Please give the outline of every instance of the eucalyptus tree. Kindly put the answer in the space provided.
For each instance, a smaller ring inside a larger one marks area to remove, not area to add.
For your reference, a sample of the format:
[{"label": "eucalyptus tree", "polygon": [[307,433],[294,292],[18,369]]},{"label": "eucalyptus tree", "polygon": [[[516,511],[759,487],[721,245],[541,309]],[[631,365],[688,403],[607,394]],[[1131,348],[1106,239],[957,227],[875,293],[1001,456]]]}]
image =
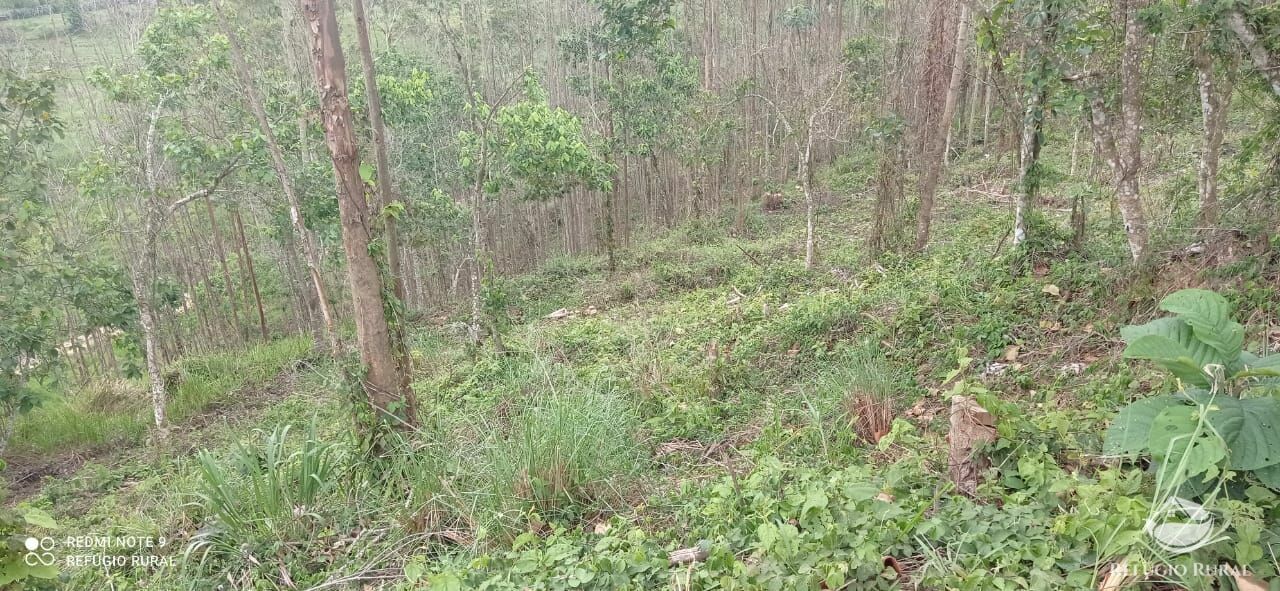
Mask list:
[{"label": "eucalyptus tree", "polygon": [[[385,244],[378,244],[380,228],[366,198],[366,178],[372,180],[372,171],[363,173],[347,89],[346,64],[333,0],[301,0],[302,13],[310,29],[312,65],[321,102],[322,121],[337,183],[337,198],[362,371],[361,383],[365,396],[381,424],[399,428],[414,428],[417,424],[417,400],[410,383],[410,372],[397,331],[390,326],[387,309],[397,309],[386,272],[378,263],[377,248],[385,248]],[[375,446],[379,441],[376,431],[373,435]]]}]

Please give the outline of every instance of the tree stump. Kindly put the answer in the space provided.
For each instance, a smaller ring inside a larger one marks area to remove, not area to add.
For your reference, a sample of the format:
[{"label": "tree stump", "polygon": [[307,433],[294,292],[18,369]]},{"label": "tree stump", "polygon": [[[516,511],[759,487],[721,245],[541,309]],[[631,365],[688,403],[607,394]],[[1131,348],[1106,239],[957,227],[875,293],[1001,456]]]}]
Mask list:
[{"label": "tree stump", "polygon": [[973,399],[965,396],[955,396],[952,400],[950,419],[949,446],[949,476],[960,492],[969,496],[975,495],[983,472],[990,466],[988,458],[975,455],[974,450],[985,444],[995,441],[997,435],[994,416]]}]

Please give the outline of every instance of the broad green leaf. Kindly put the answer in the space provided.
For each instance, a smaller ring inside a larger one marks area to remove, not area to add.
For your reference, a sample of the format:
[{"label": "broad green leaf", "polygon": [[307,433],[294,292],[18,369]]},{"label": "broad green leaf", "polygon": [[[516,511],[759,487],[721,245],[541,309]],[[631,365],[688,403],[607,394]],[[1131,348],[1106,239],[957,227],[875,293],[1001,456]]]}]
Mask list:
[{"label": "broad green leaf", "polygon": [[366,183],[373,183],[375,176],[375,170],[373,166],[366,162],[362,162],[359,167],[359,174],[362,180]]},{"label": "broad green leaf", "polygon": [[1273,354],[1268,356],[1259,358],[1255,356],[1251,359],[1244,359],[1244,370],[1232,377],[1242,378],[1251,377],[1280,377],[1280,354]]},{"label": "broad green leaf", "polygon": [[1196,338],[1218,351],[1227,361],[1234,361],[1241,351],[1244,337],[1244,331],[1241,325],[1230,318],[1231,306],[1224,297],[1211,291],[1199,289],[1184,289],[1167,296],[1160,304],[1161,309],[1175,314],[1193,329]]},{"label": "broad green leaf", "polygon": [[1166,408],[1179,403],[1170,395],[1160,395],[1139,400],[1122,409],[1109,428],[1105,440],[1103,454],[1110,456],[1136,456],[1146,451],[1152,424],[1156,417]]},{"label": "broad green leaf", "polygon": [[1162,462],[1168,458],[1177,458],[1181,452],[1194,444],[1191,440],[1198,422],[1198,407],[1193,405],[1175,404],[1163,409],[1151,423],[1147,446],[1153,458]]},{"label": "broad green leaf", "polygon": [[1201,392],[1190,396],[1196,403],[1207,407],[1206,419],[1227,443],[1230,450],[1230,468],[1234,470],[1254,470],[1280,463],[1280,401],[1272,397],[1241,399],[1220,395],[1211,399],[1207,393]]},{"label": "broad green leaf", "polygon": [[22,508],[24,520],[29,524],[47,529],[57,529],[57,524],[49,514],[42,510],[35,508]]},{"label": "broad green leaf", "polygon": [[1210,429],[1197,430],[1199,407],[1191,405],[1170,406],[1158,416],[1152,425],[1149,444],[1155,464],[1154,468],[1163,487],[1175,487],[1182,490],[1189,481],[1212,482],[1219,478],[1222,464],[1229,458],[1226,443]]},{"label": "broad green leaf", "polygon": [[1263,484],[1269,488],[1276,490],[1280,490],[1280,464],[1275,464],[1263,468],[1254,470],[1253,473],[1258,479]]},{"label": "broad green leaf", "polygon": [[1122,336],[1128,344],[1123,354],[1126,358],[1151,360],[1172,373],[1185,383],[1199,387],[1209,387],[1210,379],[1203,369],[1210,365],[1225,365],[1225,360],[1221,353],[1196,338],[1192,328],[1178,318],[1163,318],[1138,326],[1129,326],[1121,329]]}]

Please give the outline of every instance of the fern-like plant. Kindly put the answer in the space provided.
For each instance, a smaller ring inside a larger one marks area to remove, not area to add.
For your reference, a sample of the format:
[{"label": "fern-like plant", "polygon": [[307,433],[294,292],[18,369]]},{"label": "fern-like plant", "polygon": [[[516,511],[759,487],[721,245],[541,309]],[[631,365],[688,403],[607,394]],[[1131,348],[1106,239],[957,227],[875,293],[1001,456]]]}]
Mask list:
[{"label": "fern-like plant", "polygon": [[1122,327],[1121,334],[1127,344],[1123,357],[1151,361],[1174,376],[1179,382],[1178,392],[1140,399],[1120,411],[1107,433],[1103,452],[1110,456],[1131,457],[1149,455],[1162,485],[1189,495],[1200,494],[1227,471],[1250,474],[1267,487],[1280,490],[1280,364],[1280,353],[1262,357],[1243,350],[1244,328],[1231,318],[1231,307],[1224,297],[1207,290],[1185,289],[1165,297],[1159,308],[1173,314],[1142,325]]}]

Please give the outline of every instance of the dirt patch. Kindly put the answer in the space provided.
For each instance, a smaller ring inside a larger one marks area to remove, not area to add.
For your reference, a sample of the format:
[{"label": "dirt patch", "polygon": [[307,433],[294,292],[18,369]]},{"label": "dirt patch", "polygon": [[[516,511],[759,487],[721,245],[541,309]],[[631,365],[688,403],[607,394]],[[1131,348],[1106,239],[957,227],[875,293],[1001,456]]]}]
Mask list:
[{"label": "dirt patch", "polygon": [[[131,458],[135,458],[161,444],[155,441],[152,434],[145,441],[138,445],[117,446],[107,445],[84,449],[64,450],[51,455],[31,455],[10,453],[5,458],[7,495],[4,501],[7,507],[28,499],[42,491],[46,479],[70,478],[89,462],[118,466]],[[187,454],[193,453],[203,440],[200,433],[216,423],[250,420],[266,407],[294,392],[299,372],[305,361],[287,368],[266,383],[243,387],[228,395],[226,400],[213,403],[200,412],[169,428],[169,440],[163,444],[176,453]]]}]

